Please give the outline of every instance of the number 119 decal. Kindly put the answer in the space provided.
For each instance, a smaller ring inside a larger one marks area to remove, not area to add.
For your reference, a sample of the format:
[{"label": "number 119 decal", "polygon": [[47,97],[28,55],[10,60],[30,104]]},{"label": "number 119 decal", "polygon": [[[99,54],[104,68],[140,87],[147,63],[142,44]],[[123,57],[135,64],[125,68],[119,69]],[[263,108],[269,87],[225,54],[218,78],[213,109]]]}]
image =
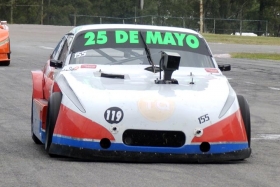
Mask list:
[{"label": "number 119 decal", "polygon": [[109,123],[112,124],[116,124],[122,121],[124,115],[122,109],[121,109],[118,107],[112,107],[110,108],[109,108],[105,111],[104,116],[105,120]]}]

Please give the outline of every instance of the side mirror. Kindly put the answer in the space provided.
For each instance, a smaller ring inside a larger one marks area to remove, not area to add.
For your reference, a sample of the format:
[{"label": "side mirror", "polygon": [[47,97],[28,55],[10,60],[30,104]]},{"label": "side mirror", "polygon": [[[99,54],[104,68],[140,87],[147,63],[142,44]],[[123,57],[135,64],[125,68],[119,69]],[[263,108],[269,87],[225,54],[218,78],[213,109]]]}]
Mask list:
[{"label": "side mirror", "polygon": [[53,59],[51,59],[50,62],[50,66],[56,68],[62,68],[62,63],[63,65],[62,61]]},{"label": "side mirror", "polygon": [[218,65],[218,68],[222,71],[230,71],[231,69],[231,65],[229,64],[226,64],[222,65]]}]

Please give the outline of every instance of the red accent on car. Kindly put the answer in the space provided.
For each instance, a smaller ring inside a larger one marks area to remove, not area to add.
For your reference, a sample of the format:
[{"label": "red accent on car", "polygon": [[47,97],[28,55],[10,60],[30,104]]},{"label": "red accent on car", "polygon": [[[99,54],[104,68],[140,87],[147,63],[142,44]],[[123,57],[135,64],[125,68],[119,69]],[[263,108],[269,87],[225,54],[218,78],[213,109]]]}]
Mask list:
[{"label": "red accent on car", "polygon": [[200,137],[195,137],[192,139],[192,143],[205,142],[243,142],[247,141],[247,137],[245,128],[241,113],[239,109],[238,111],[226,118],[218,122],[217,123],[203,129],[203,135]]},{"label": "red accent on car", "polygon": [[54,134],[57,134],[74,138],[91,139],[99,140],[103,138],[107,138],[110,140],[115,140],[113,136],[106,128],[99,124],[79,114],[67,107],[62,104],[61,104],[59,113],[55,128],[54,130]]}]

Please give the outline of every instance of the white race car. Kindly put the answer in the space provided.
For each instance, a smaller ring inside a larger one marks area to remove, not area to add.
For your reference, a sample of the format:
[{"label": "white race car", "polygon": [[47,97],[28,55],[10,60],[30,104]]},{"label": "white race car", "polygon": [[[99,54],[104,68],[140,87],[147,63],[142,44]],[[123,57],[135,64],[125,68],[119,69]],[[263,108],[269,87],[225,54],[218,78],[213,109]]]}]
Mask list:
[{"label": "white race car", "polygon": [[212,161],[242,160],[248,158],[251,154],[250,142],[251,134],[249,105],[242,95],[237,95],[221,71],[230,71],[230,65],[222,65],[218,66],[204,38],[198,33],[192,30],[180,28],[155,26],[118,24],[114,25],[102,24],[98,25],[89,25],[76,27],[64,36],[55,49],[43,69],[39,71],[32,71],[33,82],[31,128],[33,141],[39,144],[43,143],[47,152],[51,155],[60,155],[83,159],[146,162],[167,162]]}]

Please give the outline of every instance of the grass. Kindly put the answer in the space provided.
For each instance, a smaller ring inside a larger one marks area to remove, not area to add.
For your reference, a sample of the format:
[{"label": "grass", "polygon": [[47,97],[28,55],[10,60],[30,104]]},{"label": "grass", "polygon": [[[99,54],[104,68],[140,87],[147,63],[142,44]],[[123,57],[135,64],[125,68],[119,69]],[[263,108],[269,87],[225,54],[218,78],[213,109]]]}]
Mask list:
[{"label": "grass", "polygon": [[[256,37],[252,36],[241,36],[233,35],[217,34],[213,34],[205,33],[203,34],[202,34],[208,43],[217,43],[238,44],[259,45],[279,45],[280,47],[280,37],[268,37],[260,36]],[[280,53],[232,53],[230,54],[232,58],[240,58],[255,59],[276,60],[280,61]]]},{"label": "grass", "polygon": [[239,36],[235,35],[217,34],[213,34],[205,33],[203,34],[202,34],[208,43],[222,43],[237,44],[241,44],[260,45],[280,45],[280,37],[268,37],[260,36],[256,37],[252,36]]},{"label": "grass", "polygon": [[280,53],[232,53],[230,54],[232,58],[241,58],[254,59],[258,59],[275,60],[279,60],[280,62]]}]

